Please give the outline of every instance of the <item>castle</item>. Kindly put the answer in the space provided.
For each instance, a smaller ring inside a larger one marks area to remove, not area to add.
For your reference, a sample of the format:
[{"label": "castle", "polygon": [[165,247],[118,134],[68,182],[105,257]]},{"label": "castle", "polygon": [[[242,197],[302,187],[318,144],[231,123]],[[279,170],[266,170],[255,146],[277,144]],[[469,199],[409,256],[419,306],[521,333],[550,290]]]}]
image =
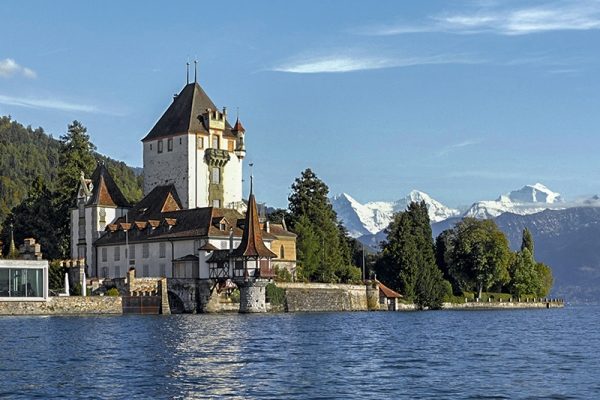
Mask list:
[{"label": "castle", "polygon": [[246,153],[244,129],[238,117],[233,127],[228,123],[226,107],[219,111],[197,82],[186,85],[143,140],[144,198],[133,206],[126,200],[105,166],[99,165],[90,178],[81,175],[76,201],[70,211],[71,223],[71,258],[85,260],[86,277],[102,279],[123,279],[134,268],[138,276],[150,278],[185,279],[204,281],[211,288],[225,286],[234,278],[239,287],[243,280],[273,277],[274,267],[285,268],[295,275],[295,235],[286,229],[285,224],[271,224],[259,221],[252,187],[248,206],[242,199],[242,162]]}]

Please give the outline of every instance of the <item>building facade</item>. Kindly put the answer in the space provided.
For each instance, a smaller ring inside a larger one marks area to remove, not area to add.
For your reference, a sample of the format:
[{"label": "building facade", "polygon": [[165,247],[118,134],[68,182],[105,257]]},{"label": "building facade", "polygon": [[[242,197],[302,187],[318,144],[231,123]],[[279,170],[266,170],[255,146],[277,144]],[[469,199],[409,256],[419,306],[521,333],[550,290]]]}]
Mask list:
[{"label": "building facade", "polygon": [[[227,120],[227,109],[219,110],[195,81],[186,85],[148,134],[142,139],[144,170],[144,198],[133,206],[128,203],[104,166],[99,166],[90,178],[81,177],[76,200],[71,210],[72,259],[86,259],[86,275],[91,278],[124,278],[130,269],[134,267],[137,276],[209,280],[226,280],[232,275],[217,272],[217,265],[209,262],[217,251],[233,252],[243,242],[246,204],[242,199],[242,161],[245,155],[245,131],[239,119],[232,127]],[[295,235],[281,226],[276,227],[274,234],[269,233],[270,228],[264,223],[261,227],[261,240],[270,252],[272,242],[276,242],[278,250],[274,251],[272,265],[279,265],[275,255],[285,254],[283,266],[295,271]]]}]

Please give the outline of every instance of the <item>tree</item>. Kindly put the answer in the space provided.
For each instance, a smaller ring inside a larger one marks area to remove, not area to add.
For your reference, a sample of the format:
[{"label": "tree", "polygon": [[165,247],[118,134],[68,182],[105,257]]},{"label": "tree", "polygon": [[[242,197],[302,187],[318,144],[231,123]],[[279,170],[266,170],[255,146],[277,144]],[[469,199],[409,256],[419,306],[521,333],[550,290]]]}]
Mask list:
[{"label": "tree", "polygon": [[82,171],[86,177],[91,175],[96,167],[96,161],[92,152],[96,150],[95,144],[91,143],[89,135],[86,134],[87,130],[79,121],[75,120],[72,124],[68,126],[68,132],[60,137],[60,143],[58,179],[58,187],[61,203],[69,203],[74,199],[75,193],[78,187]]},{"label": "tree", "polygon": [[288,196],[289,224],[290,229],[298,235],[297,242],[298,274],[300,278],[322,281],[335,281],[346,278],[350,261],[350,254],[346,239],[338,227],[337,215],[331,205],[327,196],[329,189],[311,170],[307,168],[292,185],[292,193]]},{"label": "tree", "polygon": [[537,294],[538,297],[545,297],[549,295],[550,290],[554,284],[554,279],[552,275],[552,271],[546,264],[539,262],[535,262],[535,270],[541,284],[540,290]]},{"label": "tree", "polygon": [[521,251],[525,250],[523,249],[528,249],[532,257],[534,256],[534,248],[533,239],[532,235],[530,231],[526,226],[523,231],[522,238]]},{"label": "tree", "polygon": [[525,294],[538,295],[542,289],[541,281],[536,272],[534,259],[529,249],[525,246],[521,251],[517,252],[515,257],[509,268],[511,278],[509,286],[511,294],[520,297]]},{"label": "tree", "polygon": [[480,298],[482,291],[497,283],[503,284],[509,282],[508,265],[510,258],[510,250],[508,241],[504,233],[499,230],[495,222],[490,219],[478,220],[474,218],[466,217],[456,223],[454,229],[449,231],[447,255],[446,260],[449,266],[449,272],[463,291],[476,289]]},{"label": "tree", "polygon": [[435,261],[434,246],[426,203],[422,201],[421,203],[412,202],[406,211],[397,213],[385,231],[387,238],[381,243],[382,253],[376,267],[379,278],[386,284],[403,294],[404,298],[430,308],[440,308],[445,291],[442,273],[437,266]]},{"label": "tree", "polygon": [[[14,239],[16,244],[22,244],[25,238],[34,238],[40,244],[44,259],[54,260],[66,257],[64,246],[57,233],[61,231],[61,224],[65,217],[60,214],[60,209],[55,207],[53,203],[53,195],[48,189],[42,177],[37,177],[33,183],[29,191],[28,197],[10,211],[12,213],[7,216],[6,223],[12,225],[14,230]],[[8,243],[6,234],[3,240]]]}]

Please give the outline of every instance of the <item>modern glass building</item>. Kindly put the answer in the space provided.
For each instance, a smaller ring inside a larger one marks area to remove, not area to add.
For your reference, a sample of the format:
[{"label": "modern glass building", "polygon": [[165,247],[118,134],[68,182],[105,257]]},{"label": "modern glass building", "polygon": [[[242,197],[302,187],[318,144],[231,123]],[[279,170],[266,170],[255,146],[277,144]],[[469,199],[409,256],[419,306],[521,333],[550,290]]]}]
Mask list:
[{"label": "modern glass building", "polygon": [[48,297],[48,262],[45,260],[0,260],[0,301],[45,301]]}]

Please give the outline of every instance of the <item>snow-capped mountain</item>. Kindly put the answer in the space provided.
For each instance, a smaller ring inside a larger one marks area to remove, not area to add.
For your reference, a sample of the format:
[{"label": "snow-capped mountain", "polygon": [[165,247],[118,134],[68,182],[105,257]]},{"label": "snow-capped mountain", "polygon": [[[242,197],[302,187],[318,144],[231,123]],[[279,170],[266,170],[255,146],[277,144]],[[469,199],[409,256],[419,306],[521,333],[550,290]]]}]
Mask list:
[{"label": "snow-capped mountain", "polygon": [[351,236],[355,237],[359,237],[363,235],[374,234],[382,230],[389,225],[393,214],[399,211],[404,211],[412,201],[421,202],[423,199],[427,205],[430,218],[432,222],[438,222],[459,214],[458,210],[452,209],[445,206],[435,200],[430,198],[427,194],[414,190],[405,197],[395,202],[370,202],[363,205],[345,193],[333,196],[330,200],[332,205],[338,216],[348,230]]},{"label": "snow-capped mountain", "polygon": [[553,192],[540,183],[533,185],[527,185],[519,190],[515,190],[500,196],[496,201],[480,201],[473,204],[462,216],[481,218],[494,218],[506,212],[509,212],[520,215],[527,215],[537,213],[549,208],[556,209],[565,209],[564,200],[558,193]]}]

